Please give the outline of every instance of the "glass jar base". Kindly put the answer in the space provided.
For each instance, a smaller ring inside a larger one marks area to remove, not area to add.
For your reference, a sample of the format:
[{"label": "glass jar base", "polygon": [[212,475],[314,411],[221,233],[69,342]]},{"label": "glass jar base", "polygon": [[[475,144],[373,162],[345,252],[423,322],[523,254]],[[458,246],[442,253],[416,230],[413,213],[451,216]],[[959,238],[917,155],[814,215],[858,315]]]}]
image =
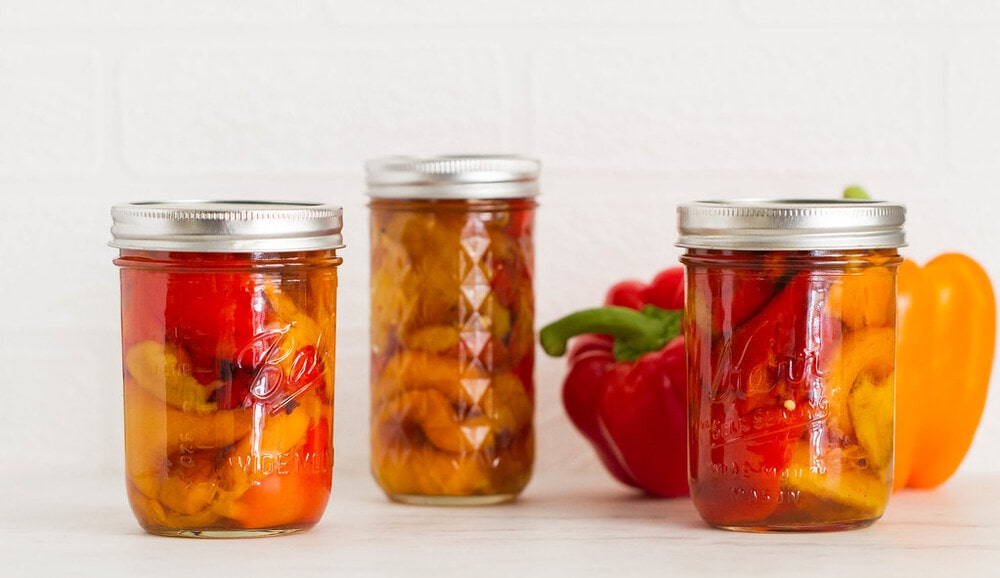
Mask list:
[{"label": "glass jar base", "polygon": [[731,525],[709,524],[719,529],[748,533],[783,533],[806,532],[828,532],[861,529],[872,525],[878,518],[847,521],[839,522],[809,523],[762,525]]},{"label": "glass jar base", "polygon": [[145,528],[146,532],[159,536],[204,539],[240,539],[257,538],[289,535],[303,532],[309,528],[254,529],[221,529],[199,530],[164,528]]},{"label": "glass jar base", "polygon": [[510,502],[517,498],[517,494],[468,495],[464,496],[434,495],[387,494],[392,501],[409,505],[455,507],[462,506],[481,506],[496,505]]}]

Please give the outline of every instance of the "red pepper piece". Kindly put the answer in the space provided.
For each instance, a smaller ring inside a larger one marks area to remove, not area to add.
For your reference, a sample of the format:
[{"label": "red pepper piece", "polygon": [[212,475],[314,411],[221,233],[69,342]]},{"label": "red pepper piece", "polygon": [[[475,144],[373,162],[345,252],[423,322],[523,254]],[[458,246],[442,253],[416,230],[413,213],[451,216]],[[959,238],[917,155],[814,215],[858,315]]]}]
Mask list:
[{"label": "red pepper piece", "polygon": [[810,389],[819,382],[819,369],[833,352],[825,344],[839,342],[840,324],[824,311],[830,283],[821,276],[805,271],[794,276],[786,287],[753,318],[736,329],[730,337],[721,337],[721,343],[714,349],[720,353],[714,365],[720,373],[712,379],[714,399],[729,395],[735,398],[738,410],[745,414],[763,406],[781,405],[787,400],[803,401],[808,397]]},{"label": "red pepper piece", "polygon": [[[609,472],[621,482],[656,495],[670,497],[688,495],[686,460],[686,372],[680,326],[683,297],[683,269],[675,268],[659,274],[653,284],[645,285],[636,281],[625,281],[611,288],[607,297],[610,306],[576,312],[541,329],[539,340],[547,354],[558,356],[564,354],[569,339],[576,336],[569,358],[569,371],[564,381],[563,402],[570,419],[591,444]],[[653,302],[676,307],[669,311],[656,306]]]},{"label": "red pepper piece", "polygon": [[248,273],[214,273],[176,273],[170,275],[165,303],[165,325],[168,339],[187,349],[194,365],[193,374],[204,385],[219,379],[219,360],[231,361],[263,328],[265,313],[263,287]]},{"label": "red pepper piece", "polygon": [[127,351],[134,345],[143,341],[155,341],[163,344],[165,337],[164,305],[166,298],[165,272],[122,268],[120,277],[122,298],[121,312],[123,344],[123,351]]},{"label": "red pepper piece", "polygon": [[[764,259],[768,266],[751,269],[747,266],[715,266],[703,272],[704,279],[696,285],[697,297],[694,301],[701,305],[711,305],[712,330],[717,335],[728,335],[756,314],[773,298],[788,280],[780,252],[762,256],[756,253],[749,253],[746,258],[750,260]],[[730,256],[729,260],[738,262],[738,258]]]}]

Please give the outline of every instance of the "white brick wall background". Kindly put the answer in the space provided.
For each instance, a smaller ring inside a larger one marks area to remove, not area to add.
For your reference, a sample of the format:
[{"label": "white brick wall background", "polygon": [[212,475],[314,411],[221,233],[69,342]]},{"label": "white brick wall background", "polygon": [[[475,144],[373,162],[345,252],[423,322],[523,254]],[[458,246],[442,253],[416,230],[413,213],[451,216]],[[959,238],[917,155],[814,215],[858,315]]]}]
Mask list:
[{"label": "white brick wall background", "polygon": [[[109,247],[110,205],[118,201],[201,197],[324,201],[344,205],[347,243],[342,267],[336,443],[338,472],[367,470],[367,215],[362,166],[367,157],[401,153],[514,152],[537,156],[544,164],[537,244],[538,323],[599,301],[606,286],[624,276],[645,278],[676,261],[674,206],[697,198],[751,196],[836,196],[847,183],[862,183],[878,196],[909,206],[907,255],[921,261],[948,249],[970,253],[1000,281],[994,194],[1000,168],[1000,4],[994,2],[817,0],[468,1],[174,0],[0,0],[0,206],[4,320],[0,325],[0,471],[42,467],[89,473],[121,471],[121,415],[117,274]],[[601,468],[563,413],[559,398],[564,361],[538,358],[539,476],[560,469]],[[1000,472],[1000,402],[994,392],[964,472]]]}]

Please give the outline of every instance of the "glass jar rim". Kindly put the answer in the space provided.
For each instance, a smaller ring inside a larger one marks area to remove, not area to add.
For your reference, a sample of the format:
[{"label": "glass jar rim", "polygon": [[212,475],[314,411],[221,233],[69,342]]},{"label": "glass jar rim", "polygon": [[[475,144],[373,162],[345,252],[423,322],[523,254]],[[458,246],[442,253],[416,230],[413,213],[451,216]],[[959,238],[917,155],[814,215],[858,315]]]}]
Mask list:
[{"label": "glass jar rim", "polygon": [[701,201],[678,205],[677,218],[679,235],[676,246],[689,249],[773,250],[809,250],[871,248],[898,248],[906,245],[903,227],[905,220],[905,207],[900,204],[872,200],[844,199],[739,199],[731,200]]},{"label": "glass jar rim", "polygon": [[318,203],[227,200],[185,200],[181,201],[157,201],[122,203],[112,206],[111,248],[192,252],[276,252],[335,249],[344,247],[342,235],[342,207]]}]

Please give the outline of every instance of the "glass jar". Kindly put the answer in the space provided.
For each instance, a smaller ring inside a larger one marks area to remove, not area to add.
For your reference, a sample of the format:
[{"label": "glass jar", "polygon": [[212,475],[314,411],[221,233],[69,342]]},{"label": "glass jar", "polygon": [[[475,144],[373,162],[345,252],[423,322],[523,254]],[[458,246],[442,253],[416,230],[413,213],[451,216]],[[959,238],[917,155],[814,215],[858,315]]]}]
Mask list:
[{"label": "glass jar", "polygon": [[371,217],[371,468],[375,479],[390,498],[398,502],[437,505],[475,505],[505,502],[515,498],[530,480],[534,455],[534,368],[533,224],[539,162],[521,157],[450,156],[427,158],[392,157],[367,162]]},{"label": "glass jar", "polygon": [[297,532],[316,525],[325,510],[331,488],[337,268],[342,259],[335,252],[342,247],[342,210],[328,205],[243,202],[157,202],[114,205],[111,245],[121,251],[114,263],[120,267],[127,498],[140,525],[152,534],[194,537],[246,537]]},{"label": "glass jar", "polygon": [[871,201],[734,201],[686,204],[678,207],[679,246],[685,248],[686,286],[685,331],[688,368],[689,483],[693,502],[704,521],[719,528],[753,531],[846,529],[867,526],[883,515],[892,487],[894,420],[895,330],[897,248],[903,245],[903,206]]}]

